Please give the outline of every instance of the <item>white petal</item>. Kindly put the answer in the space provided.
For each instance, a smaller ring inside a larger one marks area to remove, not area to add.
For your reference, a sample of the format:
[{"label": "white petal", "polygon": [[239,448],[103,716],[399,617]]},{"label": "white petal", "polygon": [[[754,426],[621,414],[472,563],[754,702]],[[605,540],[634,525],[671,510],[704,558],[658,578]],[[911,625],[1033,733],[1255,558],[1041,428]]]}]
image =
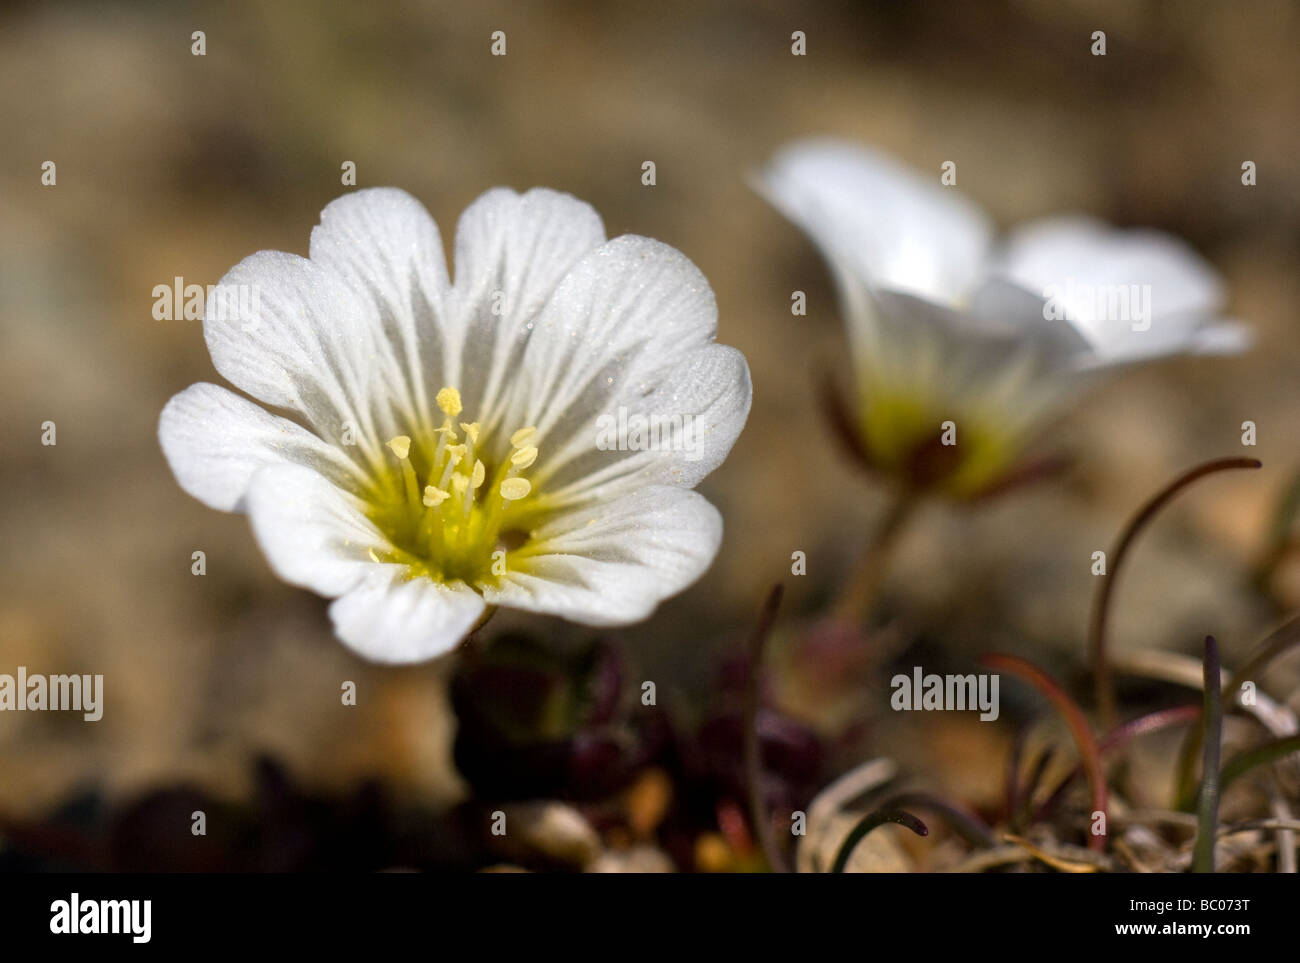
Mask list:
[{"label": "white petal", "polygon": [[[633,466],[612,467],[628,457],[651,473],[638,475],[641,483],[694,484],[722,461],[746,421],[752,393],[743,355],[713,342],[717,319],[716,302],[705,278],[685,256],[668,246],[646,238],[623,235],[589,254],[566,276],[537,319],[520,366],[508,416],[511,424],[536,425],[542,456],[531,476],[564,487],[585,474],[607,469],[614,474],[626,474]],[[617,418],[621,407],[631,416],[692,423],[692,448],[644,453],[600,450],[599,418]]]},{"label": "white petal", "polygon": [[819,139],[796,142],[779,151],[762,174],[758,187],[781,212],[803,229],[837,268],[873,286],[893,288],[951,305],[959,302],[976,282],[984,264],[992,234],[991,225],[979,207],[939,182],[939,170],[926,177],[884,155],[855,144]]},{"label": "white petal", "polygon": [[696,492],[665,486],[652,486],[609,502],[604,501],[556,517],[537,529],[528,545],[507,557],[508,571],[500,587],[484,586],[484,597],[488,603],[560,616],[572,621],[595,626],[628,624],[646,618],[660,601],[688,587],[709,567],[721,543],[722,521],[718,511]]},{"label": "white petal", "polygon": [[[1198,349],[1201,328],[1217,320],[1224,301],[1222,286],[1216,272],[1181,240],[1155,230],[1116,230],[1088,217],[1065,217],[1031,223],[1013,233],[993,270],[1032,292],[1041,294],[1064,309],[1069,322],[1080,332],[1099,362],[1118,362]],[[1085,365],[1095,359],[1080,358]]]},{"label": "white petal", "polygon": [[255,304],[251,312],[222,313],[216,290],[209,298],[203,329],[215,367],[228,381],[265,403],[301,412],[325,440],[340,439],[350,422],[354,427],[358,450],[373,460],[380,459],[379,445],[398,430],[392,420],[393,386],[400,383],[401,372],[385,365],[374,309],[337,274],[309,260],[281,252],[265,251],[250,256],[226,274],[217,291],[246,291]]},{"label": "white petal", "polygon": [[1038,347],[1035,338],[1026,338],[1022,326],[995,315],[976,315],[903,292],[882,290],[873,293],[879,341],[875,349],[858,359],[874,377],[885,377],[903,389],[920,374],[918,356],[933,355],[944,359],[944,369],[934,373],[946,381],[958,381],[965,375],[978,375],[997,367],[1012,355],[1033,353]]},{"label": "white petal", "polygon": [[1090,372],[1120,368],[1173,355],[1229,355],[1242,353],[1253,347],[1255,340],[1252,328],[1246,324],[1230,321],[1220,323],[1193,325],[1183,319],[1175,319],[1174,323],[1185,323],[1191,329],[1173,342],[1165,338],[1144,336],[1155,332],[1158,321],[1153,321],[1151,332],[1133,332],[1117,345],[1113,344],[1101,351],[1090,351],[1077,355],[1072,362],[1077,370]]},{"label": "white petal", "polygon": [[1229,321],[1200,328],[1196,333],[1191,349],[1192,353],[1212,355],[1221,354],[1235,354],[1249,350],[1255,343],[1253,328],[1240,322]]},{"label": "white petal", "polygon": [[538,187],[521,195],[504,187],[483,193],[462,215],[457,226],[455,249],[456,348],[450,354],[447,381],[460,389],[467,414],[487,419],[514,378],[533,321],[562,278],[581,257],[604,242],[604,227],[594,208],[570,195]]},{"label": "white petal", "polygon": [[427,423],[430,394],[445,384],[444,341],[449,283],[444,253],[437,226],[422,204],[403,190],[376,187],[344,195],[327,205],[311,235],[310,258],[344,279],[369,304],[366,316],[377,326],[374,344],[387,369],[401,373],[398,382],[388,387],[404,418],[428,431],[435,427]]},{"label": "white petal", "polygon": [[874,327],[878,340],[876,349],[856,355],[859,391],[868,405],[874,397],[905,398],[942,419],[974,417],[994,426],[1008,437],[1031,436],[1066,398],[1068,387],[1063,354],[1037,333],[1027,337],[1021,324],[975,315],[901,292],[879,291],[873,294],[879,321]]},{"label": "white petal", "polygon": [[[647,392],[616,392],[594,413],[575,405],[568,424],[557,425],[541,440],[548,454],[529,475],[544,493],[548,505],[554,507],[596,497],[608,498],[637,487],[658,483],[691,489],[723,462],[746,422],[752,399],[752,387],[745,356],[730,346],[711,344],[684,358]],[[619,424],[629,427],[620,437]],[[637,434],[637,418],[644,430]]]},{"label": "white petal", "polygon": [[1089,350],[1087,342],[1074,325],[1063,319],[1048,318],[1047,313],[1047,300],[1039,293],[1033,292],[1005,278],[992,277],[984,280],[973,293],[967,311],[972,318],[979,319],[978,324],[988,325],[1000,322],[1010,331],[1014,332],[1053,362],[1063,364],[1069,359]]},{"label": "white petal", "polygon": [[266,467],[254,474],[246,496],[248,512],[257,541],[275,572],[282,579],[326,597],[338,597],[353,587],[366,573],[380,565],[369,554],[387,549],[387,540],[363,514],[361,500],[340,489],[311,469],[294,465]]},{"label": "white petal", "polygon": [[244,495],[255,472],[268,465],[300,463],[331,479],[336,485],[355,485],[362,479],[355,464],[335,448],[296,424],[268,412],[228,390],[211,384],[198,382],[173,397],[164,408],[159,421],[160,445],[182,489],[208,506],[223,511],[243,510]]},{"label": "white petal", "polygon": [[361,582],[330,605],[329,611],[336,633],[342,641],[365,658],[382,663],[413,663],[430,659],[450,651],[465,637],[483,614],[485,607],[482,597],[460,582],[445,585],[426,578],[407,579],[404,566],[382,565],[369,572]]}]

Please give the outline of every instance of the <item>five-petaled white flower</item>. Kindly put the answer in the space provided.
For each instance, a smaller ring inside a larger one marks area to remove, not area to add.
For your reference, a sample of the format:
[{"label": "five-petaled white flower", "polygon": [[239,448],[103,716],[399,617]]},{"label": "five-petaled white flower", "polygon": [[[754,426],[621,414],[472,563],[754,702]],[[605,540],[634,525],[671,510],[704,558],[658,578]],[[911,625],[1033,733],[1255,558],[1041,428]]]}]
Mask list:
[{"label": "five-petaled white flower", "polygon": [[[311,236],[309,259],[269,250],[251,256],[230,271],[216,290],[252,290],[253,317],[207,307],[203,331],[216,370],[246,394],[297,419],[276,415],[224,388],[200,382],[170,399],[160,418],[161,446],[182,488],[214,509],[247,512],[261,547],[279,577],[328,597],[336,634],[358,653],[381,662],[412,662],[448,652],[496,605],[547,613],[592,625],[631,624],[700,576],[718,551],[722,526],[718,511],[691,488],[722,462],[743,427],[752,398],[748,367],[738,350],[715,343],[716,303],[706,279],[686,257],[660,242],[630,235],[607,240],[598,213],[575,197],[548,190],[490,190],[466,209],[455,232],[454,283],[449,277],[438,228],[421,204],[400,189],[369,189],[344,196],[327,206]],[[597,419],[621,407],[692,427],[690,451],[666,436],[655,446],[597,447]]]},{"label": "five-petaled white flower", "polygon": [[[798,141],[779,151],[757,180],[756,188],[811,237],[831,266],[847,323],[859,398],[849,417],[858,453],[873,467],[912,486],[965,498],[996,488],[1013,471],[1032,437],[1098,370],[1177,353],[1222,353],[1240,350],[1250,341],[1243,326],[1219,319],[1224,297],[1215,272],[1180,240],[1153,230],[1116,230],[1084,217],[1059,218],[1027,224],[997,245],[987,215],[951,188],[862,146],[830,140]],[[953,421],[957,445],[942,445],[941,424]]]}]

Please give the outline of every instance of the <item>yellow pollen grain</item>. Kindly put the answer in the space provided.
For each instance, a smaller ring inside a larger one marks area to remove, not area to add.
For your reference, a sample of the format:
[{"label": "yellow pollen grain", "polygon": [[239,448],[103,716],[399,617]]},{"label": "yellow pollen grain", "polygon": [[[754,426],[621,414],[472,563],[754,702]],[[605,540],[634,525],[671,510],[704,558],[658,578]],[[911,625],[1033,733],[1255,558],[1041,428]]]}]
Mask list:
[{"label": "yellow pollen grain", "polygon": [[451,480],[452,486],[458,495],[463,496],[469,484],[469,479],[463,475],[454,475]]},{"label": "yellow pollen grain", "polygon": [[459,443],[454,445],[448,445],[446,450],[448,455],[451,460],[452,464],[458,464],[465,456],[467,452],[467,446]]},{"label": "yellow pollen grain", "polygon": [[456,417],[463,409],[462,401],[458,389],[451,387],[444,387],[437,392],[436,402],[440,410],[449,417]]},{"label": "yellow pollen grain", "polygon": [[398,435],[391,439],[387,444],[388,446],[398,458],[403,460],[407,458],[409,454],[411,443],[411,437],[404,435]]},{"label": "yellow pollen grain", "polygon": [[482,460],[476,460],[470,479],[470,483],[471,487],[476,489],[482,485],[486,476],[486,470]]},{"label": "yellow pollen grain", "polygon": [[515,448],[520,448],[529,444],[537,432],[536,426],[529,426],[518,430],[511,435],[510,440],[510,444]]},{"label": "yellow pollen grain", "polygon": [[481,426],[477,421],[470,423],[460,423],[461,429],[465,432],[471,443],[477,444]]},{"label": "yellow pollen grain", "polygon": [[539,452],[537,447],[533,446],[518,449],[510,458],[512,466],[518,469],[525,469],[531,466],[537,459]]},{"label": "yellow pollen grain", "polygon": [[528,480],[523,478],[514,477],[503,480],[499,490],[502,498],[511,501],[522,499],[528,495],[531,490],[531,484]]},{"label": "yellow pollen grain", "polygon": [[449,497],[450,493],[446,491],[430,485],[425,487],[423,495],[423,504],[427,507],[436,507]]}]

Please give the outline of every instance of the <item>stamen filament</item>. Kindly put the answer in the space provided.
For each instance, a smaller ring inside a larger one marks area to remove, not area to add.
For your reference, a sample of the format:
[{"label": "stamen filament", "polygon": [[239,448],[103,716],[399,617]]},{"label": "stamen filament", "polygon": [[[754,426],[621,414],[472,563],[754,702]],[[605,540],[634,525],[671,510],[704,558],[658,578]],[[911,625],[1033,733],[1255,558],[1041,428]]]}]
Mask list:
[{"label": "stamen filament", "polygon": [[523,507],[524,500],[537,497],[531,482],[521,475],[538,461],[537,428],[531,425],[510,434],[510,452],[498,460],[490,454],[493,450],[479,421],[457,421],[464,407],[458,390],[446,387],[437,393],[437,404],[444,416],[443,426],[419,437],[417,446],[406,434],[394,437],[387,444],[399,462],[402,481],[396,485],[391,469],[378,478],[377,494],[389,504],[376,519],[390,535],[393,551],[385,560],[400,559],[415,575],[424,575],[438,581],[461,580],[473,585],[498,578],[493,571],[494,554],[500,549],[500,533],[509,520],[530,513],[533,507]]}]

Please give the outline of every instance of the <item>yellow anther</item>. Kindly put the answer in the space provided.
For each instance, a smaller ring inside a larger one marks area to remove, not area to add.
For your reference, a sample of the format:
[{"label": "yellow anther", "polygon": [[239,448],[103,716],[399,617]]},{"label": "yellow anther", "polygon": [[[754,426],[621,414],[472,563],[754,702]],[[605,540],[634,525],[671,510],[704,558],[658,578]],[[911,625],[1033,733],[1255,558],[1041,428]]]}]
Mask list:
[{"label": "yellow anther", "polygon": [[398,458],[403,460],[407,458],[409,454],[411,443],[411,437],[404,435],[398,435],[393,438],[387,443],[389,447]]},{"label": "yellow anther", "polygon": [[531,484],[527,479],[516,477],[503,479],[499,490],[502,498],[511,501],[525,498],[531,490]]},{"label": "yellow anther", "polygon": [[460,393],[455,387],[444,387],[437,392],[436,401],[439,408],[449,417],[456,417],[463,409]]},{"label": "yellow anther", "polygon": [[425,434],[397,435],[385,443],[399,461],[388,464],[378,519],[392,519],[392,550],[371,551],[376,562],[402,556],[414,570],[443,583],[459,579],[475,585],[496,565],[494,554],[505,530],[508,536],[542,506],[533,483],[522,476],[539,460],[539,430],[531,425],[509,434],[510,448],[503,452],[498,448],[501,439],[485,421],[458,421],[464,402],[458,389],[448,386],[437,392],[435,402],[444,415],[441,427],[421,427]]},{"label": "yellow anther", "polygon": [[512,454],[510,460],[513,467],[517,469],[525,469],[531,466],[537,459],[539,452],[537,447],[531,445],[519,449]]}]

